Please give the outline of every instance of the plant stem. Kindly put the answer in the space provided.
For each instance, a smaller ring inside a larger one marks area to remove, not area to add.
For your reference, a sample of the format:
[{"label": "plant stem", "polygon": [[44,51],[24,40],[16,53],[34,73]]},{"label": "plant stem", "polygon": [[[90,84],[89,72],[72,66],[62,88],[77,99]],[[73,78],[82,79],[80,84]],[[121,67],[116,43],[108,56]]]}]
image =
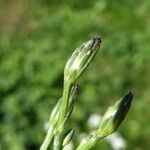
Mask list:
[{"label": "plant stem", "polygon": [[[54,148],[59,150],[60,148],[61,150],[62,138],[62,134],[64,126],[64,122],[67,112],[68,105],[70,92],[71,90],[71,84],[69,82],[65,82],[64,80],[64,88],[63,92],[62,103],[60,107],[60,114],[58,122],[58,130],[57,134],[58,138],[57,146]],[[48,130],[47,134],[43,143],[40,148],[40,150],[47,150],[49,145],[51,142],[54,136],[54,126],[50,126]]]},{"label": "plant stem", "polygon": [[64,81],[64,86],[62,99],[62,103],[60,107],[60,114],[58,122],[58,128],[59,132],[62,132],[64,126],[64,122],[67,112],[69,99],[71,88],[71,84],[68,82]]},{"label": "plant stem", "polygon": [[64,86],[62,99],[62,103],[60,107],[60,114],[58,122],[58,126],[57,131],[59,131],[55,134],[57,134],[57,141],[54,147],[56,147],[53,149],[57,150],[61,150],[62,148],[62,141],[63,143],[62,135],[64,130],[65,118],[68,110],[69,96],[70,98],[71,85],[72,85],[71,83],[64,80]]},{"label": "plant stem", "polygon": [[54,127],[52,126],[51,128],[50,126],[47,132],[47,134],[43,143],[40,148],[40,150],[47,150],[49,145],[51,142],[53,138],[54,134]]},{"label": "plant stem", "polygon": [[90,140],[84,139],[82,140],[80,144],[76,150],[89,150],[93,147],[95,147],[93,146],[97,143],[97,139],[93,138],[95,139],[88,139]]},{"label": "plant stem", "polygon": [[95,146],[97,142],[101,140],[103,138],[105,138],[99,135],[98,137],[97,133],[93,135],[91,135],[83,139],[79,145],[76,150],[89,150]]}]

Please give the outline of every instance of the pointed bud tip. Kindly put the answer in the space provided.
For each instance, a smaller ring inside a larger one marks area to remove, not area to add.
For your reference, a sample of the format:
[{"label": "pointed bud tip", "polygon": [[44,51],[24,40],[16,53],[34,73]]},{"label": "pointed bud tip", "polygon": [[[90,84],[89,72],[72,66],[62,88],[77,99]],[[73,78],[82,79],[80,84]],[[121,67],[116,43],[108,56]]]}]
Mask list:
[{"label": "pointed bud tip", "polygon": [[126,102],[131,103],[133,98],[133,93],[129,92],[126,96],[125,94],[124,101],[128,101]]},{"label": "pointed bud tip", "polygon": [[130,92],[125,96],[128,96],[132,99],[134,95],[132,92]]},{"label": "pointed bud tip", "polygon": [[121,109],[128,110],[129,109],[132,102],[133,96],[133,95],[130,91],[128,94],[124,96],[122,100],[120,101],[118,111]]},{"label": "pointed bud tip", "polygon": [[63,140],[64,138],[62,146],[64,147],[65,146],[68,144],[69,144],[73,137],[75,130],[76,129],[69,129],[63,136]]},{"label": "pointed bud tip", "polygon": [[100,44],[102,40],[101,37],[97,36],[93,37],[92,39],[99,42]]},{"label": "pointed bud tip", "polygon": [[93,40],[93,44],[91,46],[91,50],[93,51],[98,48],[100,47],[101,41],[102,43],[101,37],[93,37],[92,40]]}]

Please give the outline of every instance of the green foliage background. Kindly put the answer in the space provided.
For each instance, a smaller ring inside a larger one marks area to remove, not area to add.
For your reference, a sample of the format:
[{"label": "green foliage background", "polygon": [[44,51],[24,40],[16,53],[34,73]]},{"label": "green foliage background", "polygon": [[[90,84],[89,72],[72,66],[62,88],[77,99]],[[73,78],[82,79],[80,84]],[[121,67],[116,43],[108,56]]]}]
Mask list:
[{"label": "green foliage background", "polygon": [[[63,86],[63,69],[66,61],[73,51],[77,47],[87,40],[96,35],[101,35],[103,39],[102,46],[93,62],[87,70],[79,80],[80,88],[76,107],[72,117],[69,123],[70,127],[75,127],[76,131],[74,140],[75,146],[78,141],[79,132],[89,132],[86,122],[91,113],[103,113],[106,108],[116,100],[130,91],[134,92],[134,100],[128,116],[122,125],[119,131],[126,140],[128,144],[127,150],[146,150],[150,149],[150,127],[149,123],[150,113],[149,109],[150,99],[149,95],[150,91],[150,60],[150,0],[115,0],[111,1],[107,0],[29,0],[1,0],[0,3],[0,93],[0,150],[37,150],[45,137],[44,126],[45,122],[48,121],[49,115],[52,108],[61,95]],[[112,148],[103,140],[95,149],[100,149],[107,150]]]}]

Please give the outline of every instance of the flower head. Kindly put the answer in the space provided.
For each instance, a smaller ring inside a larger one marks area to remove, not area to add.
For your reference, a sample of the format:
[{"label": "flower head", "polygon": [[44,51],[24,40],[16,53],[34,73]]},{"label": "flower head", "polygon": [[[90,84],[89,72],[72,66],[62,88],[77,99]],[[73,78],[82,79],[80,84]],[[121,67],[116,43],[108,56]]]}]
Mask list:
[{"label": "flower head", "polygon": [[100,46],[101,42],[101,38],[100,37],[96,37],[92,39],[85,43],[75,50],[71,56],[68,60],[65,67],[64,72],[65,81],[66,80],[72,82],[74,82],[82,73],[87,67],[90,63],[94,57],[98,50]]},{"label": "flower head", "polygon": [[116,131],[117,129],[120,125],[124,119],[126,115],[127,114],[131,104],[133,96],[133,94],[129,93],[120,100],[116,102],[113,106],[109,107],[102,118],[100,126],[98,130],[98,133],[102,136],[104,137],[109,135]]}]

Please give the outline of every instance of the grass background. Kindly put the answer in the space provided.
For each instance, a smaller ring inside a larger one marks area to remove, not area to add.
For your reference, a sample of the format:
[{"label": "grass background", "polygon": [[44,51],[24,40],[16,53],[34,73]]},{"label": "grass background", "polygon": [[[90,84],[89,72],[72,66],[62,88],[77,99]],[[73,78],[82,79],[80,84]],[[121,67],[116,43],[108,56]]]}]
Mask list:
[{"label": "grass background", "polygon": [[[119,130],[120,134],[126,139],[128,145],[127,150],[148,150],[150,147],[150,128],[149,121],[150,113],[149,109],[150,99],[149,95],[150,91],[150,68],[149,70],[150,63],[149,59],[150,55],[150,4],[149,0],[115,0],[111,1],[107,0],[29,0],[1,0],[0,3],[0,150],[37,150],[45,137],[44,126],[45,122],[48,120],[50,111],[62,94],[63,78],[63,69],[66,61],[73,51],[77,47],[95,35],[101,35],[103,40],[102,46],[96,57],[87,70],[79,80],[80,87],[79,94],[75,110],[68,126],[75,127],[76,131],[74,142],[75,146],[79,142],[78,137],[80,132],[89,132],[86,122],[91,113],[103,113],[107,107],[122,96],[131,91],[135,94],[134,99],[130,112]],[[110,146],[103,140],[95,149],[110,150]]]}]

